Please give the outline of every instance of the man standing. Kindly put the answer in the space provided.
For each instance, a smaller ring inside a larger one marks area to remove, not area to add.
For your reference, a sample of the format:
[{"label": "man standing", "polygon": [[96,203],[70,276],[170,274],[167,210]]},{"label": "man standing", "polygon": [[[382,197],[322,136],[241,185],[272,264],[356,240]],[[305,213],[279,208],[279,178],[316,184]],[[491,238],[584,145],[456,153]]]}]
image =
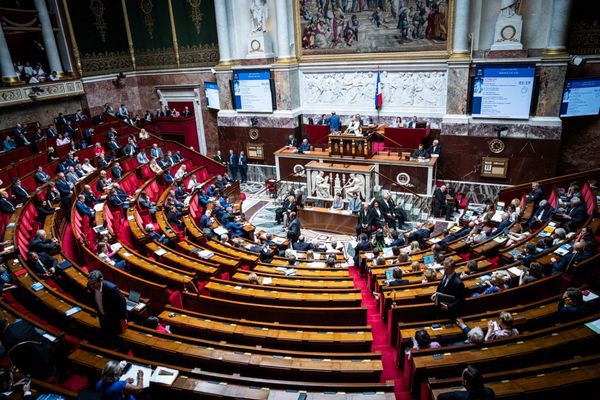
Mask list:
[{"label": "man standing", "polygon": [[246,156],[244,151],[242,150],[239,155],[239,165],[240,179],[242,183],[246,183],[247,181],[247,173],[248,169],[247,156]]},{"label": "man standing", "polygon": [[216,154],[213,158],[216,161],[223,164],[226,164],[226,162],[224,158],[223,158],[220,150],[218,150]]},{"label": "man standing", "polygon": [[436,292],[431,296],[431,300],[435,302],[436,306],[439,308],[440,318],[454,318],[459,315],[460,310],[465,298],[465,288],[464,284],[455,272],[455,268],[454,261],[447,257],[443,262],[444,276],[438,285]]},{"label": "man standing", "polygon": [[336,113],[334,110],[329,118],[329,124],[331,133],[332,132],[337,132],[341,130],[341,122],[340,118]]},{"label": "man standing", "polygon": [[238,154],[237,156],[231,148],[229,151],[229,167],[232,180],[235,181],[237,180],[237,173],[239,161],[239,159]]},{"label": "man standing", "polygon": [[392,198],[391,193],[387,192],[385,195],[381,203],[381,207],[383,212],[385,216],[386,221],[389,227],[393,229],[396,227],[396,223],[395,212],[396,204]]},{"label": "man standing", "polygon": [[88,286],[91,302],[96,310],[99,319],[101,332],[108,344],[122,351],[126,350],[125,345],[118,337],[127,327],[127,311],[125,298],[116,285],[108,281],[104,281],[102,273],[98,270],[90,271],[88,278]]},{"label": "man standing", "polygon": [[429,154],[432,156],[439,156],[441,152],[441,145],[440,147],[439,142],[437,139],[432,142],[432,146],[428,149]]},{"label": "man standing", "polygon": [[301,235],[301,227],[300,222],[298,218],[296,218],[296,214],[295,212],[291,212],[289,218],[291,222],[289,223],[287,231],[287,237],[290,241],[292,244],[296,243]]}]

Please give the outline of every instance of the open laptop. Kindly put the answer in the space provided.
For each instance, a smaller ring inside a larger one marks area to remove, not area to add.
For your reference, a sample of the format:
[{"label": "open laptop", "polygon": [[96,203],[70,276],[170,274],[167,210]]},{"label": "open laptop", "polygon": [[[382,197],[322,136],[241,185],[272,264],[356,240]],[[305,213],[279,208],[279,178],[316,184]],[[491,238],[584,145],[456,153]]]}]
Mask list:
[{"label": "open laptop", "polygon": [[140,303],[140,299],[141,293],[133,290],[132,289],[129,293],[128,299],[126,300],[127,310],[128,311],[130,311],[136,307]]}]

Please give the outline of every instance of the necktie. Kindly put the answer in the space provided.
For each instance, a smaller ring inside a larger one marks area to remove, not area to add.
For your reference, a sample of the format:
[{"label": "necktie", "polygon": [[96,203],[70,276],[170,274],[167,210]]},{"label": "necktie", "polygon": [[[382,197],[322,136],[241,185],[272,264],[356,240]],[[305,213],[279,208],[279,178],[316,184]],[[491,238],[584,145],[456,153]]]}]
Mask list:
[{"label": "necktie", "polygon": [[48,271],[42,262],[41,259],[38,258],[37,262],[41,267],[44,272],[44,273],[48,273]]},{"label": "necktie", "polygon": [[447,283],[448,277],[447,275],[444,275],[444,277],[442,281],[441,286],[442,288],[446,288],[445,287]]}]

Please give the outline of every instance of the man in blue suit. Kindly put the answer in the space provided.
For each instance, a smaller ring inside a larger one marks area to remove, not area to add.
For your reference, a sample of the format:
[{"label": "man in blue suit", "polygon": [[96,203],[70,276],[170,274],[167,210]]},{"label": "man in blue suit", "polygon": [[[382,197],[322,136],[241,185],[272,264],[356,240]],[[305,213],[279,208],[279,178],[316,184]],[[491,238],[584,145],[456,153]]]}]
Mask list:
[{"label": "man in blue suit", "polygon": [[510,216],[508,213],[503,213],[501,216],[501,221],[497,228],[493,231],[491,235],[494,236],[508,230],[508,227],[511,225]]},{"label": "man in blue suit", "polygon": [[86,204],[85,200],[85,196],[84,194],[80,194],[75,204],[75,206],[78,212],[82,217],[87,216],[89,217],[91,225],[92,224],[93,224],[95,220],[95,211]]},{"label": "man in blue suit", "polygon": [[229,151],[229,167],[231,176],[233,181],[237,180],[237,173],[239,161],[239,159],[238,154],[237,156],[231,148]]},{"label": "man in blue suit", "polygon": [[159,159],[163,157],[164,156],[163,153],[162,149],[160,147],[159,148],[157,143],[154,143],[152,146],[151,150],[150,148],[150,157],[153,158]]},{"label": "man in blue suit", "polygon": [[337,112],[332,112],[330,117],[329,118],[329,123],[330,131],[332,132],[336,132],[341,130],[341,124],[340,117],[335,113]]},{"label": "man in blue suit", "polygon": [[115,162],[111,170],[112,177],[116,180],[120,180],[123,174],[123,170],[119,162]]},{"label": "man in blue suit", "polygon": [[25,201],[26,199],[30,197],[29,193],[28,192],[21,184],[21,182],[19,178],[15,178],[15,179],[12,186],[12,193],[16,200],[21,203]]},{"label": "man in blue suit", "polygon": [[38,185],[42,185],[48,182],[51,178],[43,169],[42,165],[39,165],[36,172],[34,177],[35,181]]},{"label": "man in blue suit", "polygon": [[246,157],[244,150],[240,151],[239,160],[239,165],[240,179],[242,183],[248,182],[247,181],[247,173],[248,169],[247,156]]}]

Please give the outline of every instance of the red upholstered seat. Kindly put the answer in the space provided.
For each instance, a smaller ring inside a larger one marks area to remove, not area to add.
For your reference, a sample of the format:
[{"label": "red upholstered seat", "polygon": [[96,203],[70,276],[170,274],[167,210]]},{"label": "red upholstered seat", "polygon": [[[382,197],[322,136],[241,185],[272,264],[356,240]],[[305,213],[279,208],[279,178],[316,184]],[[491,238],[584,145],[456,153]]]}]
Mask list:
[{"label": "red upholstered seat", "polygon": [[169,297],[168,301],[171,306],[179,308],[183,308],[182,295],[180,291],[171,291]]}]

